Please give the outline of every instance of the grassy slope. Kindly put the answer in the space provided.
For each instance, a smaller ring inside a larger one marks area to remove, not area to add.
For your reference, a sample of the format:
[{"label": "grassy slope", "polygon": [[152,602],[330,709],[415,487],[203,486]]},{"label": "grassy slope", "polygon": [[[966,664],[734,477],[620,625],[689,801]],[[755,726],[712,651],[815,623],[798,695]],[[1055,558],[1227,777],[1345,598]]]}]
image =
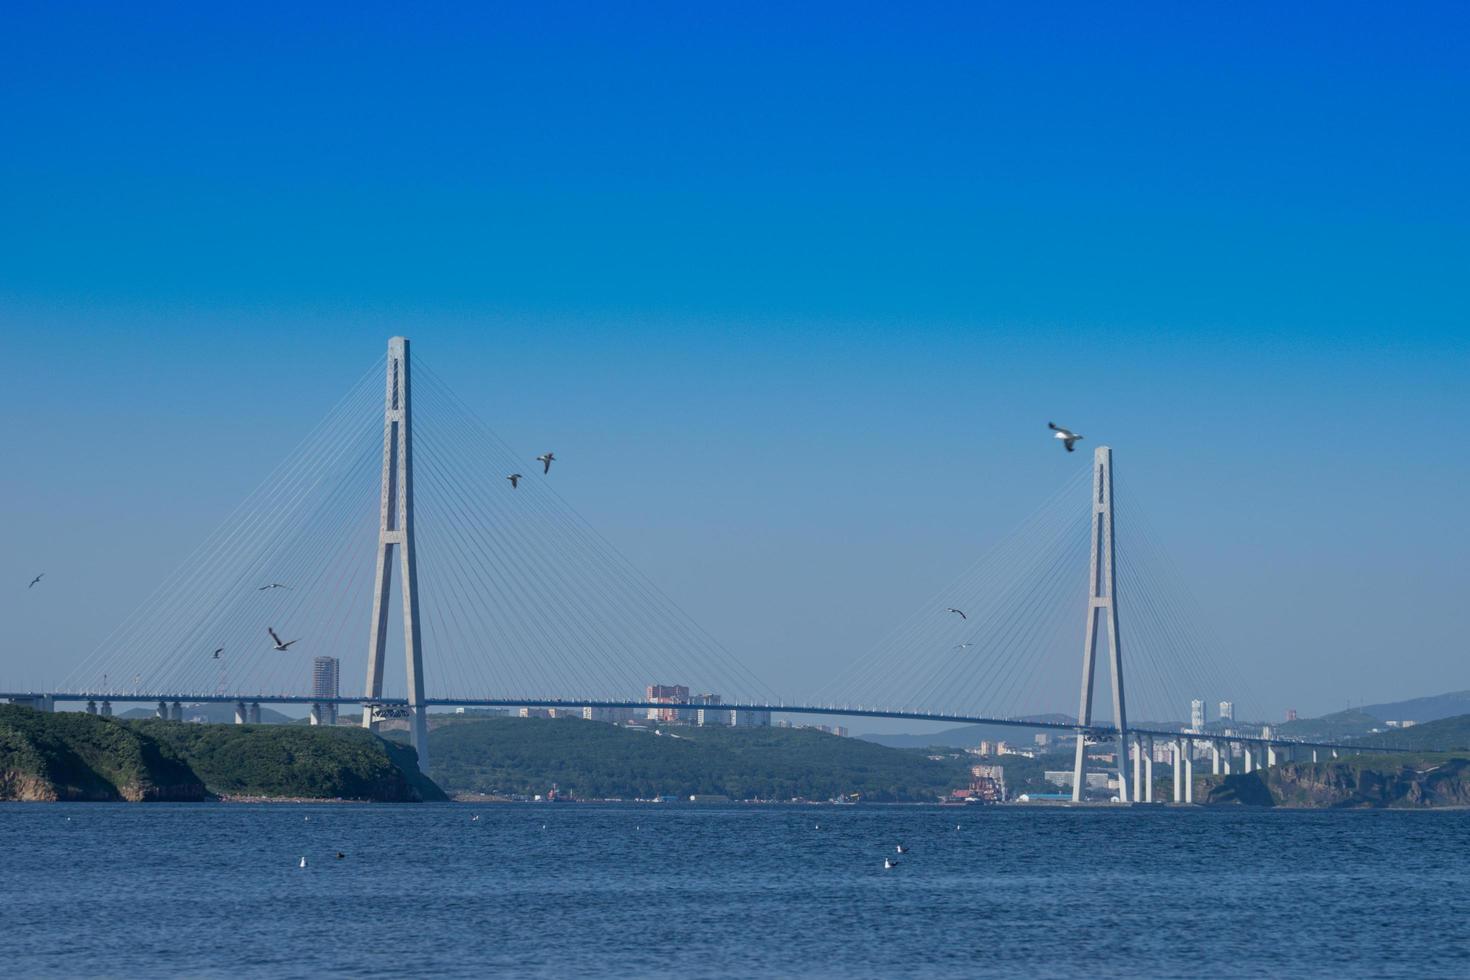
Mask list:
[{"label": "grassy slope", "polygon": [[959,760],[932,761],[920,754],[809,730],[766,728],[735,729],[679,727],[662,736],[592,721],[504,718],[447,725],[431,732],[432,777],[449,792],[543,793],[555,782],[565,791],[582,798],[646,798],[661,795],[721,794],[741,799],[831,798],[841,793],[858,792],[874,800],[927,800],[967,781],[967,765]]}]

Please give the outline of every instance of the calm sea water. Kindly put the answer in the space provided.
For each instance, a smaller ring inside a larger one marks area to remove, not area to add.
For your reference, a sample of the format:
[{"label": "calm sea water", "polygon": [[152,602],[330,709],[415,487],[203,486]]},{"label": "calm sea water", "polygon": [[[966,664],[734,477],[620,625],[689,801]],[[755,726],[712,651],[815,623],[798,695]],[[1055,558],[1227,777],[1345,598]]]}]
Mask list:
[{"label": "calm sea water", "polygon": [[[1470,813],[1204,810],[595,805],[269,805],[0,805],[0,973],[7,976],[144,975],[237,976],[572,974],[629,976],[1210,976],[1387,977],[1470,976]],[[900,841],[911,848],[896,870],[881,866]]]}]

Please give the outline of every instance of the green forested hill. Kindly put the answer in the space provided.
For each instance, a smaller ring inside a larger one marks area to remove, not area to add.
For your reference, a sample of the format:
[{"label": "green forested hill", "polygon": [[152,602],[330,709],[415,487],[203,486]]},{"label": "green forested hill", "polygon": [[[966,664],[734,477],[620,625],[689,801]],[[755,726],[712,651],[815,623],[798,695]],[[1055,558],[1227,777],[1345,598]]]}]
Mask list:
[{"label": "green forested hill", "polygon": [[412,749],[387,741],[360,727],[307,727],[283,725],[204,725],[149,720],[129,723],[141,734],[150,737],[185,759],[213,794],[226,795],[363,799],[393,802],[444,799],[437,787],[419,774]]},{"label": "green forested hill", "polygon": [[158,721],[125,721],[73,712],[41,713],[21,706],[0,705],[0,800],[202,800],[214,795],[362,799],[391,801],[444,798],[438,788],[418,774],[412,750],[385,741],[362,729],[207,725]]},{"label": "green forested hill", "polygon": [[860,793],[867,799],[883,801],[928,801],[968,782],[968,765],[960,760],[933,761],[921,754],[811,730],[772,728],[670,727],[663,735],[606,724],[574,720],[499,718],[441,726],[430,734],[431,776],[449,793],[533,794],[546,792],[554,784],[578,798],[649,798],[662,795],[716,794],[738,799],[828,799],[844,793]]},{"label": "green forested hill", "polygon": [[0,799],[77,800],[188,800],[204,798],[203,782],[174,752],[133,729],[130,724],[79,713],[42,713],[20,706],[0,705]]},{"label": "green forested hill", "polygon": [[1415,725],[1408,728],[1391,730],[1372,735],[1371,744],[1400,748],[1409,748],[1430,751],[1470,751],[1470,713]]}]

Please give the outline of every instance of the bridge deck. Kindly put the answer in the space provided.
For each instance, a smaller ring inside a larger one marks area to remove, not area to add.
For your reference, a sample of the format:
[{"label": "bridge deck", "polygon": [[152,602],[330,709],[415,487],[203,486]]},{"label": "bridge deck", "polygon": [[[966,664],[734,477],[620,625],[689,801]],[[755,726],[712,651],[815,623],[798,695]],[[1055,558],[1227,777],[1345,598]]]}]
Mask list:
[{"label": "bridge deck", "polygon": [[[723,703],[718,705],[676,704],[643,700],[429,698],[424,702],[428,707],[669,709],[696,710],[703,706],[720,710],[755,711],[803,715],[857,717],[985,725],[1084,733],[1104,739],[1116,738],[1118,729],[1110,725],[1079,726],[1075,723],[1004,718],[880,708],[769,703]],[[68,692],[0,692],[0,699],[29,699],[43,697],[65,702],[109,701],[127,703],[190,702],[195,703],[326,704],[357,706],[367,703],[407,707],[407,698],[366,699],[360,696],[319,697],[293,694],[184,694]],[[1200,733],[1132,727],[1127,732],[1163,739],[1186,737],[1199,741],[1264,744],[1273,746],[1385,752],[1417,752],[1426,750],[1353,742],[1314,741],[1235,734]]]}]

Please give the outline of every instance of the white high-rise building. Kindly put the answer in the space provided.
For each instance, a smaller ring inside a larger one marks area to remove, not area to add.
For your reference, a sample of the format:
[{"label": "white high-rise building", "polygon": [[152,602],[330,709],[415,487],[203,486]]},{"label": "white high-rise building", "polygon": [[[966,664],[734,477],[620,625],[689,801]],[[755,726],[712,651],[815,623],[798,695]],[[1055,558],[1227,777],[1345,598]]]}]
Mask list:
[{"label": "white high-rise building", "polygon": [[1233,702],[1228,700],[1221,700],[1218,706],[1219,716],[1222,721],[1234,721],[1234,709]]},{"label": "white high-rise building", "polygon": [[[318,656],[313,659],[312,690],[313,697],[334,699],[339,697],[340,659],[327,656]],[[333,703],[322,703],[322,716],[327,724],[337,724],[338,704]]]},{"label": "white high-rise building", "polygon": [[1203,700],[1199,699],[1193,699],[1190,704],[1190,725],[1192,730],[1199,731],[1203,730],[1205,726],[1205,706]]}]

